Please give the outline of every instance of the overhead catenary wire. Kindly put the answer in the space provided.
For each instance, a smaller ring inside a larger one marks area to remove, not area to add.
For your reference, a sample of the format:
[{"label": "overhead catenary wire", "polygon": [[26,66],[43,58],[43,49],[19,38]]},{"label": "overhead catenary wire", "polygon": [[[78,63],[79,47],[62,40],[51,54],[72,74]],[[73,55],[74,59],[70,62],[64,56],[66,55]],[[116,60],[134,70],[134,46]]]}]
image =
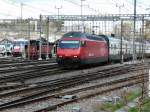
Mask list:
[{"label": "overhead catenary wire", "polygon": [[[124,7],[122,9],[123,11],[122,12],[130,13],[128,12],[130,12],[132,7],[128,6],[127,3],[124,3]],[[120,2],[113,1],[111,0],[107,0],[110,1],[115,7],[116,5],[117,4],[123,4]]]},{"label": "overhead catenary wire", "polygon": [[[63,0],[65,1],[73,4],[77,6],[81,7],[81,4],[74,2],[70,0]],[[89,7],[85,7],[85,8],[90,9],[90,10],[95,12],[100,13],[99,11],[93,8]],[[83,6],[84,6],[84,5],[83,4]]]},{"label": "overhead catenary wire", "polygon": [[[143,9],[145,12],[146,6],[147,8],[149,4],[150,6],[150,4],[145,3],[138,0],[137,3],[137,8]],[[130,5],[130,8],[133,8],[134,3],[132,1],[128,0],[126,0],[127,2],[128,4],[129,2],[128,8]],[[138,13],[138,12],[137,11],[137,13]]]},{"label": "overhead catenary wire", "polygon": [[[51,14],[55,14],[55,13],[48,10],[42,9],[38,7],[31,5],[27,3],[23,3],[24,7],[26,7],[26,9],[31,11],[35,11],[40,10],[38,11],[45,12]],[[9,4],[14,6],[18,8],[20,8],[20,4],[15,1],[13,3],[7,2]],[[7,0],[10,1],[12,0]]]}]

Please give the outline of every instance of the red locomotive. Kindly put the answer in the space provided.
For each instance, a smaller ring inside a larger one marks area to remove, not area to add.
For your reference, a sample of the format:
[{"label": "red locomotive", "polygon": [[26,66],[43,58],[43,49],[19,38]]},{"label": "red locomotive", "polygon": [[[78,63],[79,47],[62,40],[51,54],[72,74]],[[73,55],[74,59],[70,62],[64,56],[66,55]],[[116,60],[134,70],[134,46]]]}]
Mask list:
[{"label": "red locomotive", "polygon": [[[40,40],[30,40],[29,46],[28,44],[26,47],[26,55],[27,53],[26,57],[32,59],[38,59],[40,55]],[[50,43],[45,40],[46,39],[41,39],[41,57],[42,59],[46,59],[47,55],[49,59],[50,58],[52,57],[52,53],[53,43]]]},{"label": "red locomotive", "polygon": [[101,36],[91,35],[86,33],[78,32],[70,32],[63,35],[63,36],[58,43],[57,50],[57,63],[61,66],[69,67],[71,65],[72,67],[79,66],[85,64],[97,63],[106,62],[108,61],[109,49],[107,45],[107,41],[103,38]]}]

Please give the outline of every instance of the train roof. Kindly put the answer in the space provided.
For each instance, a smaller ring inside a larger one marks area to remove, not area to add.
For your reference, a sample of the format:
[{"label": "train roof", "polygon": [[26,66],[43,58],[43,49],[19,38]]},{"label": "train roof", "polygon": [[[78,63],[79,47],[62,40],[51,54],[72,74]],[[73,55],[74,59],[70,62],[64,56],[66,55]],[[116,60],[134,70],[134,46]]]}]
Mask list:
[{"label": "train roof", "polygon": [[101,36],[95,35],[90,34],[77,31],[73,31],[66,33],[61,37],[64,38],[76,38],[87,39],[100,41],[104,41],[106,40],[102,37]]},{"label": "train roof", "polygon": [[85,38],[85,33],[84,33],[77,31],[73,31],[66,33],[61,37],[64,38]]},{"label": "train roof", "polygon": [[[98,35],[101,36],[106,40],[110,42],[120,42],[120,40],[121,38],[116,38],[111,36],[105,35]],[[125,42],[130,42],[127,40],[125,40],[122,36],[122,41]]]}]

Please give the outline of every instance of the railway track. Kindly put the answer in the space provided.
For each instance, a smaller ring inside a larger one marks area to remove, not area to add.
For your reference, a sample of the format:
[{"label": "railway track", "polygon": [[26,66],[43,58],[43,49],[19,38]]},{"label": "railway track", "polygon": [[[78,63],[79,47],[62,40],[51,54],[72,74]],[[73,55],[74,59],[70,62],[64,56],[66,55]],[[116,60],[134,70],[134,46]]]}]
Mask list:
[{"label": "railway track", "polygon": [[41,61],[28,61],[30,60],[23,61],[19,61],[11,62],[11,61],[4,64],[5,63],[1,62],[0,67],[0,68],[13,67],[17,67],[30,65],[33,64],[31,65],[42,64],[51,63],[55,63],[56,61],[55,62],[53,58],[52,60],[47,60],[43,61],[45,60]]},{"label": "railway track", "polygon": [[[6,82],[7,84],[8,82],[8,85],[0,86],[0,90],[12,89],[15,88],[23,86],[23,87],[25,86],[23,83],[23,85],[19,83],[12,85],[14,84],[9,85],[9,82],[19,81],[23,82],[25,80],[32,78],[40,77],[48,75],[52,74],[51,75],[62,73],[69,72],[68,70],[62,70],[57,68],[57,64],[56,67],[54,64],[53,66],[49,67],[51,66],[38,66],[38,67],[33,69],[32,71],[28,71],[22,74],[19,73],[7,76],[1,77],[0,82],[2,84]],[[54,82],[55,81],[55,82],[59,80],[50,80],[51,81],[39,82],[39,84],[44,83]],[[107,67],[107,70],[113,69],[111,67],[108,69]],[[103,71],[102,69],[101,71]],[[119,67],[120,69],[120,66]],[[105,72],[105,69],[104,70]],[[35,75],[32,75],[33,74]]]},{"label": "railway track", "polygon": [[[126,73],[135,71],[138,69],[139,71],[145,69],[147,69],[147,65],[142,65],[144,66],[139,65],[133,66],[134,65],[123,66],[124,71],[123,69],[122,71],[122,67],[118,67],[113,69],[110,68],[110,69],[103,70],[90,73],[84,73],[80,75],[76,76],[70,77],[65,78],[51,81],[48,82],[48,81],[44,83],[44,81],[42,84],[38,83],[35,87],[28,88],[21,90],[16,91],[11,93],[2,94],[1,93],[0,98],[5,97],[9,95],[9,96],[19,93],[25,93],[26,91],[28,92],[32,90],[37,90],[35,91],[30,93],[32,94],[25,95],[25,97],[8,102],[1,105],[0,106],[0,110],[6,109],[7,108],[14,107],[22,105],[28,104],[39,101],[47,99],[54,98],[54,97],[62,95],[62,93],[59,95],[57,92],[61,90],[80,85],[91,82],[91,81],[103,79],[105,78],[119,76],[119,75],[122,76],[121,74],[126,74]],[[58,106],[62,104],[60,104],[53,106],[48,108],[49,111],[50,108]],[[130,76],[130,78],[132,77],[135,79],[137,76],[136,74],[134,77],[132,76]],[[127,82],[127,79],[123,78],[117,80],[126,80]],[[107,82],[107,85],[111,83],[109,82],[111,81]],[[45,110],[47,110],[48,109],[42,109]],[[42,110],[38,110],[38,111],[42,111]],[[38,92],[35,92],[37,91],[38,89]],[[142,78],[137,78],[140,79]],[[128,76],[127,78],[129,78]]]},{"label": "railway track", "polygon": [[[17,63],[9,64],[0,65],[0,81],[1,85],[3,83],[8,83],[14,81],[18,81],[20,78],[20,81],[22,81],[26,79],[32,78],[38,76],[36,77],[40,76],[39,74],[43,72],[44,73],[46,73],[46,70],[48,74],[49,70],[51,73],[53,69],[55,72],[58,67],[56,64],[57,63],[53,63],[50,61],[45,60],[47,61],[37,61],[31,62],[33,61],[29,62],[21,62]],[[7,88],[6,86],[4,87],[3,85],[3,88]],[[43,75],[44,77],[44,74],[41,74],[41,76]],[[2,88],[0,85],[0,89]]]},{"label": "railway track", "polygon": [[[96,95],[105,94],[107,93],[105,92],[110,92],[115,90],[120,89],[124,87],[128,87],[136,84],[142,83],[144,81],[141,79],[139,79],[140,77],[137,78],[137,76],[133,76],[135,77],[131,77],[123,79],[112,81],[98,85],[96,85],[88,87],[78,89],[62,93],[60,94],[59,92],[58,96],[57,95],[56,93],[55,96],[51,96],[47,97],[48,100],[48,98],[50,99],[52,97],[56,97],[60,97],[61,94],[63,97],[63,95],[72,94],[76,94],[84,91],[84,92],[88,90],[89,89],[97,88],[101,88],[102,89],[96,92],[93,91],[93,92],[86,94],[82,95],[78,95],[78,97],[73,98],[75,99],[70,99],[66,101],[61,102],[47,107],[45,108],[34,111],[35,112],[46,112],[50,111],[55,110],[59,107],[75,102],[85,99],[96,96]],[[106,88],[102,87],[104,86],[108,86]],[[143,75],[141,75],[141,77],[142,79]],[[147,81],[147,79],[144,80]],[[145,77],[147,76],[146,74]]]},{"label": "railway track", "polygon": [[[0,57],[0,61],[7,62],[12,62],[25,61],[29,61],[27,62],[32,61],[46,61],[44,60],[31,60],[25,59],[21,57]],[[55,60],[55,58],[50,58],[50,60]]]},{"label": "railway track", "polygon": [[69,70],[62,70],[58,68],[57,64],[53,64],[49,65],[43,66],[38,66],[36,67],[32,70],[27,71],[23,73],[14,73],[16,74],[4,76],[0,78],[0,82],[1,84],[5,83],[3,84],[10,82],[8,83],[13,82],[23,82],[28,79],[34,78],[41,77],[49,75],[55,75],[55,74],[67,72]]},{"label": "railway track", "polygon": [[23,71],[36,69],[40,68],[38,69],[46,67],[53,65],[56,65],[56,63],[35,63],[37,64],[33,63],[35,64],[30,64],[20,65],[16,67],[16,66],[3,69],[0,69],[0,74],[6,74],[14,72],[18,71],[16,72]]}]

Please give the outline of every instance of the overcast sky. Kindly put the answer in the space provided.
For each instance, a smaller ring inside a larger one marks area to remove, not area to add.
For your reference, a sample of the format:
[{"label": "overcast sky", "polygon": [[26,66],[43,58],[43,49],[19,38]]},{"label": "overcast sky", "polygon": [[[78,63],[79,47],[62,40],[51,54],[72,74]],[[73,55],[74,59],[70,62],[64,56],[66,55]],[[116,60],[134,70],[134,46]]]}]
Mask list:
[{"label": "overcast sky", "polygon": [[[41,14],[46,15],[54,15],[58,14],[57,11],[58,11],[57,8],[61,8],[60,10],[60,14],[65,14],[72,15],[70,14],[76,15],[80,15],[81,13],[81,8],[80,3],[81,5],[81,0],[0,0],[0,5],[1,3],[0,10],[0,18],[20,18],[21,16],[21,3],[23,3],[22,8],[22,12],[23,18],[31,18],[29,17],[35,18],[39,18],[40,13]],[[84,1],[83,2],[83,14],[87,15],[88,14],[117,14],[119,13],[119,5],[121,8],[121,10],[120,10],[122,14],[133,14],[133,8],[134,0],[86,0]],[[148,0],[137,0],[137,13],[149,13],[150,11],[150,10],[146,10],[146,8],[150,7],[150,1]],[[118,7],[116,7],[116,3],[117,5]]]}]

